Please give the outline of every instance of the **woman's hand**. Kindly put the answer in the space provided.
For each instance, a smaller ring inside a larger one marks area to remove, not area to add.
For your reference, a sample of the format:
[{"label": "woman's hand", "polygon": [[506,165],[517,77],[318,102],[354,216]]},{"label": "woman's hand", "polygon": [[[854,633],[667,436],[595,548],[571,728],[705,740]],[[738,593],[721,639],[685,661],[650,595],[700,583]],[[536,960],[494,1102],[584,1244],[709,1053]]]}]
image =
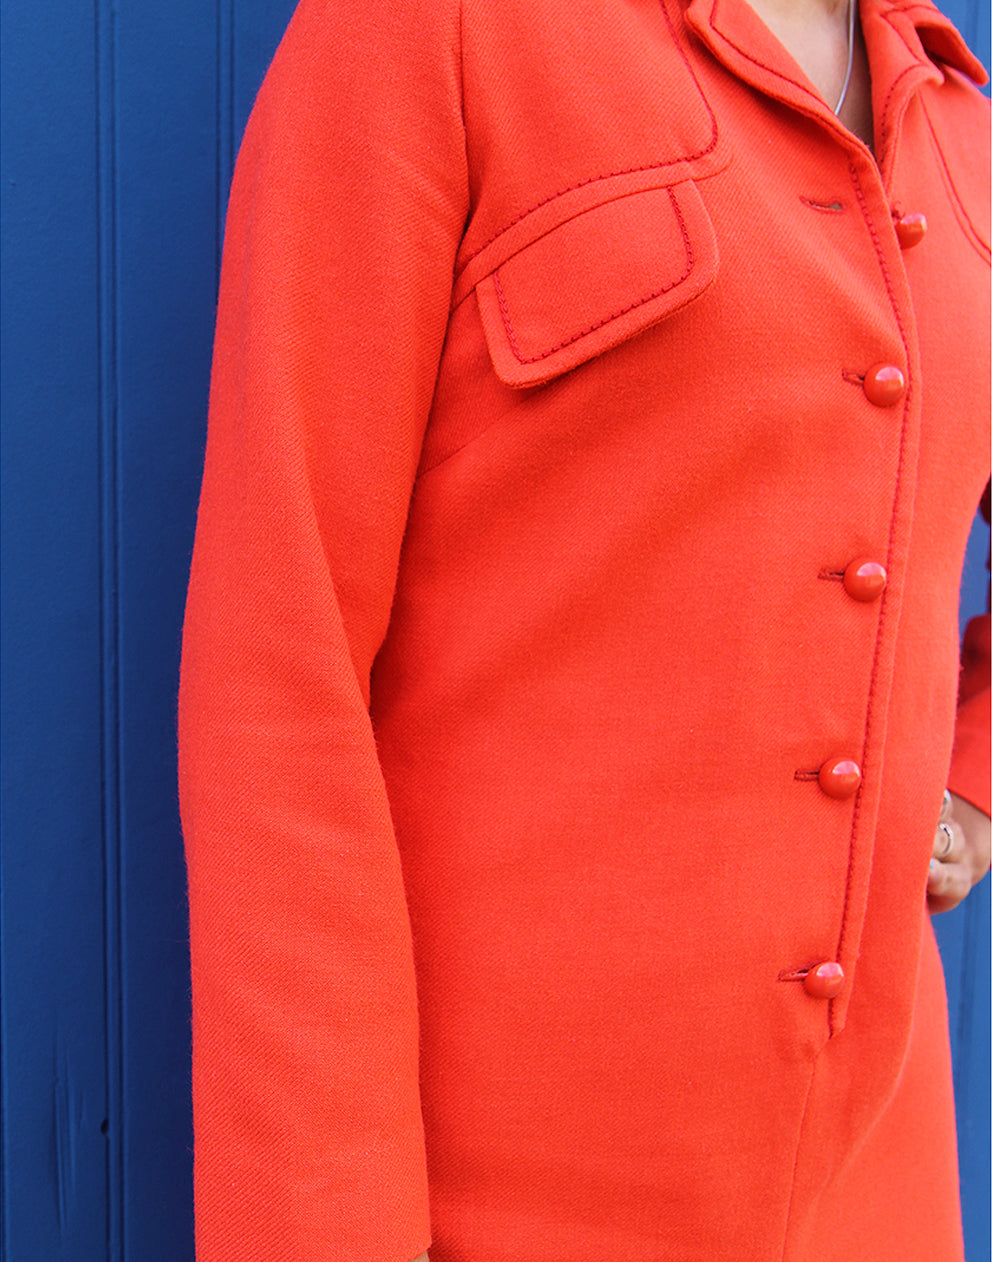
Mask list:
[{"label": "woman's hand", "polygon": [[967,895],[973,886],[985,876],[989,869],[992,852],[992,821],[980,810],[964,799],[952,794],[947,794],[936,833],[927,887],[928,904],[932,913],[939,913],[954,909]]}]

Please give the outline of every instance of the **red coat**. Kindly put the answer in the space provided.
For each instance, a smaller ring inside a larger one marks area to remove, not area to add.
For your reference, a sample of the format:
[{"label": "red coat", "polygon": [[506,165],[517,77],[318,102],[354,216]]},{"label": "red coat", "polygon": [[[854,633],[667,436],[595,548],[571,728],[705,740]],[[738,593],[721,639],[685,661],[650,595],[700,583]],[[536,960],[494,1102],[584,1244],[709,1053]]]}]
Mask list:
[{"label": "red coat", "polygon": [[[872,79],[877,158],[845,129],[742,0],[414,0],[304,0],[259,97],[237,169],[225,250],[208,453],[183,657],[181,783],[189,862],[193,970],[198,1256],[202,1262],[408,1262],[432,1241],[432,1262],[942,1262],[961,1258],[945,998],[924,897],[954,729],[957,592],[967,533],[989,472],[987,104],[969,82],[984,75],[953,29],[925,0],[862,0]],[[957,786],[975,799],[986,791],[974,717],[962,723]],[[835,998],[808,993],[803,976],[820,961],[840,961],[845,981]],[[857,579],[860,557],[885,567],[884,592]]]}]

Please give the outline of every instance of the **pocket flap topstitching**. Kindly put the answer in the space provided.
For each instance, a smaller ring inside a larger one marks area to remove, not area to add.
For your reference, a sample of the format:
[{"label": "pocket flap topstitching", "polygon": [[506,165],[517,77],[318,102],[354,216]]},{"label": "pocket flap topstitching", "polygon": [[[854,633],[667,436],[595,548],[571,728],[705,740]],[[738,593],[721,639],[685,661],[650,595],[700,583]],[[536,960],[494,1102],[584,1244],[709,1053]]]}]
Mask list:
[{"label": "pocket flap topstitching", "polygon": [[673,313],[703,292],[717,273],[717,247],[712,225],[695,182],[687,181],[671,186],[644,190],[603,203],[568,220],[515,253],[475,286],[479,309],[494,369],[504,383],[519,387],[538,385],[570,370]]}]

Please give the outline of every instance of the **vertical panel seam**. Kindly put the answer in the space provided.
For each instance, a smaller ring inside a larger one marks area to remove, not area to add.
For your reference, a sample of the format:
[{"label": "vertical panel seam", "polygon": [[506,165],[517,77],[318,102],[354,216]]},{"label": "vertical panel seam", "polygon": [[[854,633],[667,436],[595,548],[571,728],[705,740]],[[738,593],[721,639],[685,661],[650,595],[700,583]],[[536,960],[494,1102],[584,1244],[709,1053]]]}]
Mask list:
[{"label": "vertical panel seam", "polygon": [[233,172],[235,145],[235,83],[234,68],[235,16],[234,0],[217,0],[217,68],[216,135],[217,139],[216,230],[216,275],[215,291],[218,287],[228,194]]},{"label": "vertical panel seam", "polygon": [[96,43],[96,131],[98,222],[97,242],[98,366],[99,521],[101,718],[100,751],[102,783],[102,853],[104,896],[104,929],[106,1161],[106,1244],[108,1260],[125,1258],[124,1233],[123,1095],[121,912],[120,738],[121,734],[119,660],[119,504],[118,437],[119,411],[117,362],[118,346],[116,40],[114,0],[97,0],[95,7]]}]

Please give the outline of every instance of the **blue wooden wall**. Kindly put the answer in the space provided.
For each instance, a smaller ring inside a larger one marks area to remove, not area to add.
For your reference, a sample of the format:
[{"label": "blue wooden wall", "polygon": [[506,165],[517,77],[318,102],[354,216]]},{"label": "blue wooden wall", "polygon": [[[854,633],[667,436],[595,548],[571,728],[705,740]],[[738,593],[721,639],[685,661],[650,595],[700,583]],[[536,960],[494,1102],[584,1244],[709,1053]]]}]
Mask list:
[{"label": "blue wooden wall", "polygon": [[[3,1257],[10,1262],[181,1262],[192,1257],[188,1088],[188,994],[183,868],[174,783],[174,714],[181,615],[198,488],[221,225],[236,146],[252,99],[292,7],[292,0],[62,0],[5,0],[2,11],[3,378],[2,845],[0,852],[0,1019]],[[989,884],[939,926],[950,988],[970,1262],[988,1259]],[[990,0],[950,0],[947,7],[973,46],[987,57]],[[984,546],[977,537],[966,576],[965,605],[982,606]]]}]

